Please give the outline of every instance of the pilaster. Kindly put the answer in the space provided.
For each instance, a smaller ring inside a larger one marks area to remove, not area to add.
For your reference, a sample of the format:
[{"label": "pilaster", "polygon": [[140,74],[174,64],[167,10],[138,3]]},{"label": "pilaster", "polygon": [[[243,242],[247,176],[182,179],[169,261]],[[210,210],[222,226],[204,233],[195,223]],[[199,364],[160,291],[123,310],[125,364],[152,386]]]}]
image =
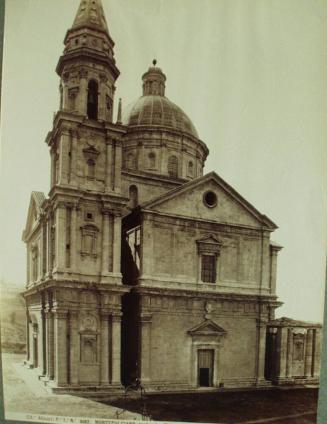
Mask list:
[{"label": "pilaster", "polygon": [[47,222],[45,218],[45,216],[42,223],[42,267],[41,278],[44,278],[47,272],[47,247],[48,243],[47,240],[48,238],[47,233],[48,235],[47,228]]},{"label": "pilaster", "polygon": [[29,316],[28,309],[26,309],[26,341],[27,345],[26,358],[27,362],[30,361],[30,327],[29,323],[30,319]]},{"label": "pilaster", "polygon": [[99,120],[101,120],[105,121],[106,119],[106,87],[107,77],[103,74],[104,75],[100,75],[99,91],[98,104],[98,116]]},{"label": "pilaster", "polygon": [[55,358],[56,363],[55,366],[55,379],[59,387],[67,384],[67,311],[60,310],[56,310],[54,315],[55,319],[55,349],[56,353]]},{"label": "pilaster", "polygon": [[258,343],[257,366],[257,374],[256,381],[257,379],[257,384],[261,384],[265,379],[264,372],[265,374],[265,363],[266,341],[266,329],[267,321],[263,319],[257,319]]},{"label": "pilaster", "polygon": [[47,377],[51,380],[55,379],[54,378],[54,319],[53,314],[50,310],[46,310],[45,315],[46,325],[47,329],[46,334],[47,335],[46,342],[46,358],[47,362],[46,366],[47,372]]},{"label": "pilaster", "polygon": [[314,352],[313,359],[312,376],[318,378],[319,378],[321,365],[321,343],[322,329],[317,327],[314,331],[315,336],[314,337]]},{"label": "pilaster", "polygon": [[70,348],[69,361],[70,361],[69,366],[70,375],[69,376],[69,383],[72,385],[78,385],[78,364],[79,360],[78,351],[79,347],[78,326],[78,311],[70,310],[69,313],[69,330],[70,338],[69,336],[70,343],[69,350]]},{"label": "pilaster", "polygon": [[108,274],[109,268],[109,253],[110,248],[109,241],[109,224],[110,214],[108,210],[103,210],[102,215],[102,262],[101,271],[102,275],[104,275]]},{"label": "pilaster", "polygon": [[287,337],[287,354],[286,373],[286,377],[288,378],[292,378],[293,374],[293,345],[294,347],[293,338],[293,330],[290,328],[288,328]]},{"label": "pilaster", "polygon": [[69,161],[70,141],[71,135],[69,130],[68,128],[64,128],[61,132],[59,147],[60,151],[59,158],[59,184],[63,184],[64,185],[68,184],[69,166]]},{"label": "pilaster", "polygon": [[139,357],[140,365],[139,363],[140,369],[140,373],[139,377],[142,383],[151,382],[151,335],[152,315],[148,313],[141,313],[140,318],[140,334],[139,338],[140,342],[140,350]]},{"label": "pilaster", "polygon": [[77,101],[77,109],[80,114],[84,116],[87,116],[87,86],[88,82],[87,81],[88,75],[88,71],[82,68],[79,72],[80,83],[79,84],[80,89]]},{"label": "pilaster", "polygon": [[307,332],[306,336],[305,351],[305,356],[304,373],[305,377],[311,377],[312,354],[313,352],[313,329],[308,329]]},{"label": "pilaster", "polygon": [[115,215],[114,218],[114,227],[113,248],[113,273],[117,274],[121,274],[121,216],[119,215]]},{"label": "pilaster", "polygon": [[71,242],[70,251],[71,259],[70,264],[72,272],[76,272],[77,258],[76,256],[77,254],[77,205],[73,205],[71,212],[71,225],[70,229],[71,233],[70,238]]},{"label": "pilaster", "polygon": [[77,168],[78,148],[78,141],[79,135],[77,131],[73,130],[71,133],[71,139],[70,160],[70,164],[69,183],[70,185],[76,187],[78,183],[77,180]]},{"label": "pilaster", "polygon": [[114,191],[120,194],[121,190],[121,179],[122,159],[122,145],[120,140],[118,139],[114,140],[115,146],[115,154],[114,175]]},{"label": "pilaster", "polygon": [[113,173],[113,161],[112,159],[113,155],[113,151],[112,140],[109,138],[107,138],[106,143],[106,162],[105,187],[105,191],[108,192],[112,191],[113,187],[113,177],[112,179]]},{"label": "pilaster", "polygon": [[111,384],[121,385],[121,318],[122,314],[117,312],[112,315],[111,328],[112,328],[111,335],[111,349],[112,347],[111,356],[112,361],[111,366]]},{"label": "pilaster", "polygon": [[61,271],[65,268],[66,240],[65,234],[66,226],[65,205],[60,202],[57,207],[55,214],[56,218],[56,236],[55,234],[56,240],[56,271]]},{"label": "pilaster", "polygon": [[110,311],[100,311],[101,327],[101,355],[100,353],[101,360],[101,364],[100,379],[101,385],[109,385],[109,319]]},{"label": "pilaster", "polygon": [[286,378],[286,374],[287,352],[287,345],[288,329],[285,327],[279,327],[277,333],[277,361],[278,359],[277,368],[277,379],[284,379]]}]

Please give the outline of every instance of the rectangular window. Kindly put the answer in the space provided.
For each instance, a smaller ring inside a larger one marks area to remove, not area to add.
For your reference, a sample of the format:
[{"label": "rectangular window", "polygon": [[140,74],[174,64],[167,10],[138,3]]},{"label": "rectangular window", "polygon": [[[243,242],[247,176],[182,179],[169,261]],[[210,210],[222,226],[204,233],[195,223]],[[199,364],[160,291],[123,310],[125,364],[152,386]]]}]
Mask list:
[{"label": "rectangular window", "polygon": [[214,255],[202,255],[201,260],[201,278],[202,282],[211,283],[215,283],[216,281],[216,256]]}]

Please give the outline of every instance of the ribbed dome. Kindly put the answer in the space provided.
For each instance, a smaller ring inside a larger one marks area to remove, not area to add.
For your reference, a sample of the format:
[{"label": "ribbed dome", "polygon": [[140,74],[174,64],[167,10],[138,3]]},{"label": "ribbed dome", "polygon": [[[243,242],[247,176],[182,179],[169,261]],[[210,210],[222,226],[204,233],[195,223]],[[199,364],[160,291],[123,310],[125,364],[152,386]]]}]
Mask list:
[{"label": "ribbed dome", "polygon": [[171,128],[186,133],[190,134],[198,139],[197,131],[189,118],[180,108],[164,96],[156,95],[144,95],[127,107],[123,115],[123,124],[127,126],[157,126]]}]

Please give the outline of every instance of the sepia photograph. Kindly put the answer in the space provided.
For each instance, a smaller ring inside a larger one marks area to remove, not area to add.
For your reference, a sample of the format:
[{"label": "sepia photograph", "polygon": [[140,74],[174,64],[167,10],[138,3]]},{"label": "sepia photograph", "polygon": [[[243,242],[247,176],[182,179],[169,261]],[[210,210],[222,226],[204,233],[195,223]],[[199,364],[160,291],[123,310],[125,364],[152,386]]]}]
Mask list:
[{"label": "sepia photograph", "polygon": [[1,219],[2,229],[0,290],[3,420],[19,422],[91,424],[110,424],[141,421],[234,424],[322,424],[327,421],[317,411],[326,400],[318,397],[321,380],[327,244],[327,3],[322,0],[9,0],[5,1],[1,107]]}]

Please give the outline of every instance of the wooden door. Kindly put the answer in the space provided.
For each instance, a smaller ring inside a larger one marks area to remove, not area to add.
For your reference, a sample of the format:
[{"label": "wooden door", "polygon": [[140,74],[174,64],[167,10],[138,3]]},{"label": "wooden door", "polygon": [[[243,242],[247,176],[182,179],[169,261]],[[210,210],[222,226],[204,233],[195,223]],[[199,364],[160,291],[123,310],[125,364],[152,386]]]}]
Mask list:
[{"label": "wooden door", "polygon": [[201,387],[209,387],[213,386],[213,376],[214,350],[210,349],[202,349],[198,351],[198,385]]}]

